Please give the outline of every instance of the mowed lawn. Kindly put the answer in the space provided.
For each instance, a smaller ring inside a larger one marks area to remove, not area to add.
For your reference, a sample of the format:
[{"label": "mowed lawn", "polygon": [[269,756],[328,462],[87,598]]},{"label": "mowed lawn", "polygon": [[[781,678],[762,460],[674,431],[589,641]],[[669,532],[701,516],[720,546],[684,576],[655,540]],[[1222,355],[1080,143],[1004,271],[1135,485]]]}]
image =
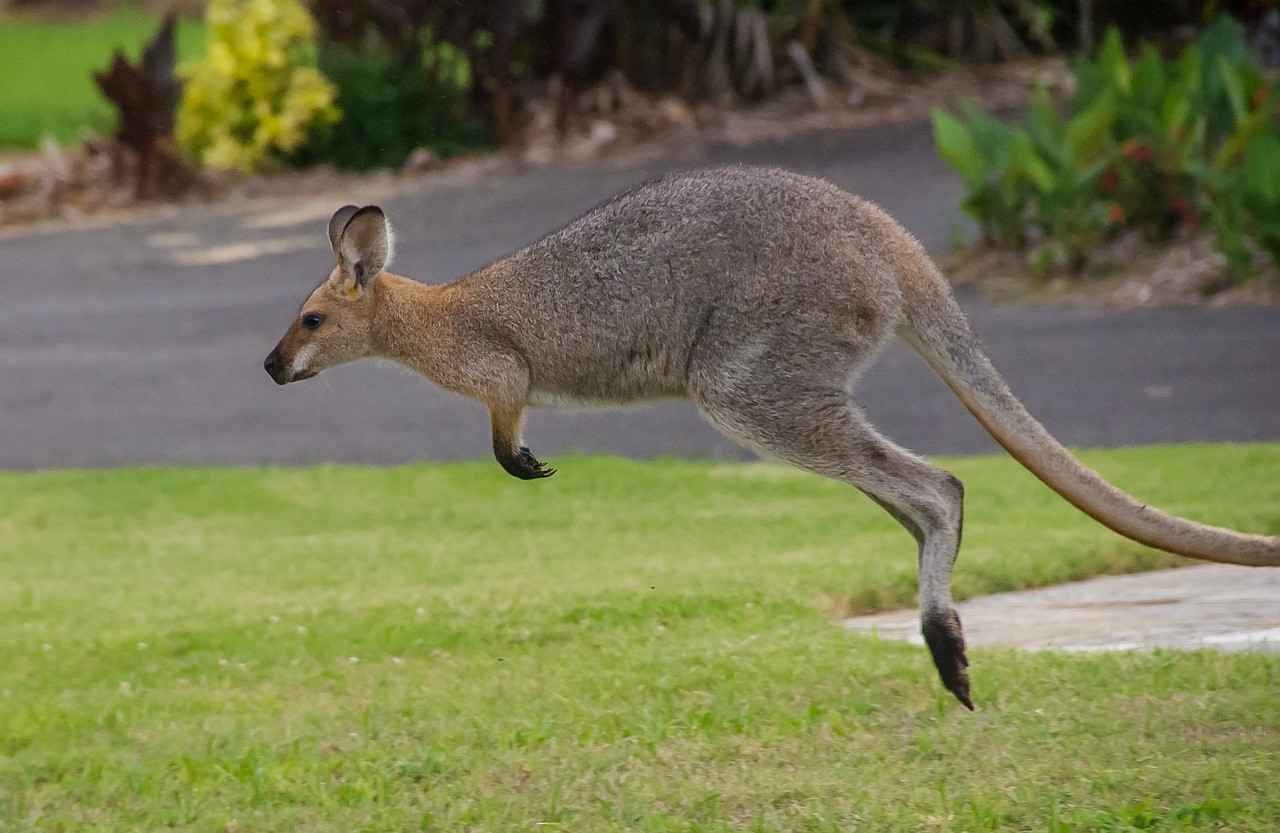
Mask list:
[{"label": "mowed lawn", "polygon": [[[145,43],[157,32],[160,18],[134,10],[122,10],[82,19],[51,21],[22,15],[0,16],[0,149],[37,147],[46,135],[64,144],[78,140],[83,126],[105,135],[113,129],[114,111],[93,82],[91,72],[107,69],[114,51],[121,48],[131,59],[137,59]],[[178,33],[178,61],[193,59],[203,54],[204,25],[196,21],[181,21]]]},{"label": "mowed lawn", "polygon": [[[779,466],[567,457],[549,482],[518,483],[491,463],[288,469],[145,469],[0,475],[0,830],[383,831],[909,831],[1280,830],[1280,656],[1173,652],[1076,655],[973,650],[974,714],[944,693],[923,649],[844,633],[838,615],[911,604],[916,559],[911,538],[853,489]],[[955,588],[963,596],[1182,563],[1124,541],[1075,512],[1006,457],[942,460],[967,482],[968,514]],[[1254,531],[1280,533],[1280,445],[1167,447],[1088,453],[1083,458],[1123,487],[1173,512]]]}]

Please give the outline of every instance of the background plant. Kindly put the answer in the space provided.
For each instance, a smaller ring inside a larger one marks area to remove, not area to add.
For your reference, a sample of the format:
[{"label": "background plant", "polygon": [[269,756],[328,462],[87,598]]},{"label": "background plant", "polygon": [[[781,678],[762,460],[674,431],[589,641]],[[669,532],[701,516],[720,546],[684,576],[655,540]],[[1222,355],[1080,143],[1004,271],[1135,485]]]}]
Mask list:
[{"label": "background plant", "polygon": [[471,54],[435,33],[448,20],[433,3],[423,0],[315,0],[312,7],[320,27],[319,69],[336,87],[336,102],[344,118],[314,131],[295,160],[300,163],[326,161],[344,168],[363,170],[378,167],[399,167],[416,148],[425,147],[445,157],[490,145],[490,131],[473,110],[474,71]]},{"label": "background plant", "polygon": [[344,117],[314,130],[295,161],[327,161],[339,167],[357,170],[400,166],[414,150],[425,146],[443,158],[490,145],[489,136],[481,121],[471,114],[468,104],[469,68],[448,44],[432,44],[424,50],[392,51],[373,47],[327,46],[320,51],[319,69],[336,89],[336,104]]},{"label": "background plant", "polygon": [[1236,275],[1248,275],[1256,247],[1280,257],[1280,97],[1248,50],[1242,26],[1226,16],[1214,22],[1173,61],[1165,61],[1153,45],[1144,45],[1134,60],[1127,56],[1118,30],[1110,30],[1096,56],[1083,56],[1074,63],[1075,89],[1060,108],[1044,89],[1032,96],[1023,124],[1005,123],[966,106],[960,118],[937,110],[932,117],[939,154],[964,178],[967,192],[962,207],[980,223],[985,241],[996,246],[1038,246],[1043,263],[1056,262],[1078,269],[1099,239],[1133,228],[1153,239],[1164,239],[1185,228],[1208,225]]},{"label": "background plant", "polygon": [[178,137],[184,148],[210,167],[249,171],[261,169],[299,149],[313,128],[338,119],[334,88],[315,67],[315,24],[299,0],[211,0],[207,9],[208,57],[188,69],[189,77],[178,115]]}]

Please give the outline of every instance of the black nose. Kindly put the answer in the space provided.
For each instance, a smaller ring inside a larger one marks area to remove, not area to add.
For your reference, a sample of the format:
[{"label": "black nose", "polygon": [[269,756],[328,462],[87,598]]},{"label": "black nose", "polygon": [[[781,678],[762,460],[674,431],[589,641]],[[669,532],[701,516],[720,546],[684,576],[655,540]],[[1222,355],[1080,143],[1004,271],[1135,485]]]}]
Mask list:
[{"label": "black nose", "polygon": [[277,348],[271,351],[264,361],[263,365],[265,370],[275,382],[280,383],[279,373],[281,368],[281,358],[278,346]]}]

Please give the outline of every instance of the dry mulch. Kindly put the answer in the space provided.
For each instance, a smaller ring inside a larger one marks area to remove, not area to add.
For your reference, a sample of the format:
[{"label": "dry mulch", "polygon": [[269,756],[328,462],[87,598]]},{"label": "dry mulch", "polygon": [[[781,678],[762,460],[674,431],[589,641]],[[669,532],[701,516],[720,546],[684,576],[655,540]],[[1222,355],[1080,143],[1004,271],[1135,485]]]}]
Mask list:
[{"label": "dry mulch", "polygon": [[509,165],[503,155],[462,157],[446,162],[420,154],[400,171],[386,170],[363,174],[340,171],[328,165],[261,175],[247,175],[222,171],[201,171],[199,185],[177,199],[143,200],[137,197],[132,183],[114,173],[110,143],[91,135],[77,148],[65,149],[47,141],[41,152],[0,158],[0,234],[31,227],[74,228],[125,219],[144,212],[162,212],[190,206],[251,201],[264,198],[334,194],[375,183],[407,183],[426,176],[477,175]]},{"label": "dry mulch", "polygon": [[1245,283],[1233,279],[1223,256],[1215,249],[1212,235],[1206,232],[1187,232],[1170,241],[1150,242],[1134,231],[1096,248],[1084,269],[1074,275],[1063,270],[1038,275],[1031,264],[1035,254],[976,245],[952,253],[943,259],[942,267],[954,285],[974,287],[989,299],[1003,302],[1052,301],[1096,308],[1124,309],[1158,306],[1219,306],[1280,304],[1280,276],[1274,263],[1260,254],[1254,260],[1255,277]]}]

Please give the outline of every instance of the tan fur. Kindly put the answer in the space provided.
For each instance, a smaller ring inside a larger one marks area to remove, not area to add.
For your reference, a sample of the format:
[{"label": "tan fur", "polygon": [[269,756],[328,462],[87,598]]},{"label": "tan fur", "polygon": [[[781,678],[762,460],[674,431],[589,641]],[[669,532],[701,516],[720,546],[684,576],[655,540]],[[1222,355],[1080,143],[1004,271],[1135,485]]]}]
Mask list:
[{"label": "tan fur", "polygon": [[[1214,528],[1166,515],[1137,502],[1082,465],[1026,412],[990,364],[939,272],[915,239],[878,208],[823,181],[773,169],[727,168],[668,176],[619,196],[531,246],[450,284],[430,287],[384,271],[391,251],[389,226],[377,207],[339,209],[328,230],[338,267],[310,297],[265,365],[280,385],[360,357],[381,356],[402,363],[448,389],[482,401],[489,407],[495,456],[509,473],[527,480],[552,475],[522,444],[523,411],[534,404],[620,402],[675,396],[688,398],[722,432],[752,449],[849,483],[881,505],[915,537],[919,546],[922,630],[944,684],[971,708],[963,637],[950,594],[951,571],[961,539],[963,491],[960,481],[890,442],[869,425],[850,397],[857,376],[895,333],[915,347],[976,417],[1019,461],[1075,505],[1124,536],[1193,558],[1280,566],[1280,539]],[[316,314],[325,318],[313,332],[303,325]]]}]

